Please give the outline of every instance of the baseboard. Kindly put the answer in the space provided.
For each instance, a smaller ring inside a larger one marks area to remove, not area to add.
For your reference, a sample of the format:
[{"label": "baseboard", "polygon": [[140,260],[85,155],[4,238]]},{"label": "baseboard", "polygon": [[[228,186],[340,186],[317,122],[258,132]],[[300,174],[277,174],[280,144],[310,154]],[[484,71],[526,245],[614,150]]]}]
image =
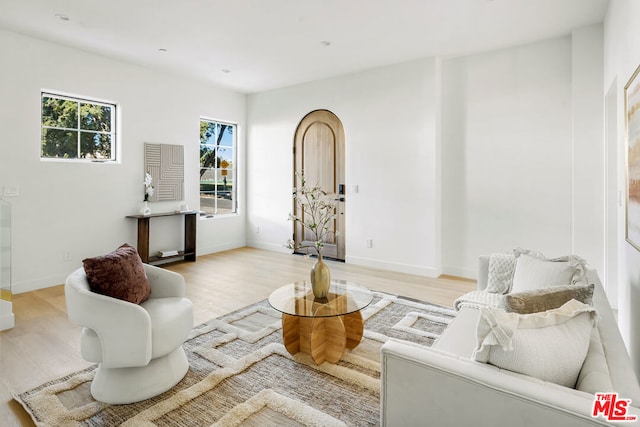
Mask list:
[{"label": "baseboard", "polygon": [[465,278],[476,280],[478,275],[476,270],[465,268],[456,267],[448,266],[443,266],[442,270],[442,274]]},{"label": "baseboard", "polygon": [[205,255],[224,251],[229,250],[241,248],[246,246],[245,241],[237,241],[235,242],[228,242],[224,244],[217,245],[204,247],[202,246],[198,246],[197,251],[197,255]]},{"label": "baseboard", "polygon": [[64,284],[68,275],[76,269],[74,268],[67,273],[69,274],[50,276],[29,281],[17,282],[13,282],[11,285],[11,291],[13,295],[56,286]]},{"label": "baseboard", "polygon": [[4,300],[0,300],[0,331],[1,331],[13,328],[15,324],[15,319],[14,315],[12,311],[12,303],[8,301]]},{"label": "baseboard", "polygon": [[282,253],[291,253],[291,250],[283,244],[281,245],[263,242],[257,241],[248,241],[246,246],[257,249],[267,250],[270,251]]},{"label": "baseboard", "polygon": [[347,256],[345,262],[351,264],[386,270],[409,274],[431,277],[435,278],[441,275],[441,271],[437,268],[390,262],[383,261],[359,257],[353,257]]}]

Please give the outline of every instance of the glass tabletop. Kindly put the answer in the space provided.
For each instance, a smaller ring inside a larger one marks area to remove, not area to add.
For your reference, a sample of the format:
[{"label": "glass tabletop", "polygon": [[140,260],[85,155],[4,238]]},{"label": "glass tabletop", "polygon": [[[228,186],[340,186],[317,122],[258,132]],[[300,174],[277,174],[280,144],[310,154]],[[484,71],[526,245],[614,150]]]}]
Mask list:
[{"label": "glass tabletop", "polygon": [[269,297],[268,301],[273,308],[285,314],[304,317],[329,317],[346,315],[363,309],[372,302],[373,294],[367,289],[354,283],[342,280],[331,280],[330,288],[326,298],[319,299],[314,297],[310,281],[302,281],[289,284],[275,290]]}]

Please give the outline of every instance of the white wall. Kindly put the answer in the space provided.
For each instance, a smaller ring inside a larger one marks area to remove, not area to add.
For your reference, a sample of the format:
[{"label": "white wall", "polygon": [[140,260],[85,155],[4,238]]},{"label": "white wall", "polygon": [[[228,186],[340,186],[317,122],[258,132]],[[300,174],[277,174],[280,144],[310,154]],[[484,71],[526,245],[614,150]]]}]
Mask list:
[{"label": "white wall", "polygon": [[[292,209],[293,137],[298,122],[310,111],[326,107],[343,121],[346,139],[347,199],[346,212],[347,262],[425,275],[448,273],[474,277],[478,254],[509,250],[517,246],[537,248],[549,255],[563,255],[583,245],[575,239],[577,195],[589,193],[573,177],[577,142],[571,135],[592,117],[576,116],[575,103],[585,100],[573,93],[598,78],[595,70],[582,76],[571,61],[590,67],[597,49],[597,28],[581,30],[570,37],[445,61],[430,58],[249,96],[245,106],[245,96],[8,32],[0,33],[4,79],[0,80],[0,96],[11,101],[0,106],[0,125],[4,132],[0,144],[0,186],[20,186],[21,195],[14,198],[14,289],[18,292],[59,283],[84,257],[106,252],[124,241],[135,243],[135,222],[123,217],[139,210],[144,142],[185,144],[187,157],[186,202],[197,208],[197,122],[200,115],[239,123],[241,177],[246,173],[248,199],[240,187],[240,216],[198,223],[199,254],[245,245],[283,251],[293,225],[285,219]],[[39,159],[39,95],[42,87],[120,102],[122,114],[123,163],[116,165],[43,163]],[[154,222],[152,250],[171,245],[180,237],[170,219]],[[598,168],[595,137],[579,147],[582,156]],[[583,241],[585,249],[598,248],[600,236]],[[597,216],[579,217],[587,225],[597,223]],[[62,252],[71,251],[72,262],[62,262]],[[152,206],[154,210],[173,209],[173,205]],[[373,248],[366,248],[367,239],[373,240]],[[360,186],[357,194],[351,191],[353,185]],[[587,182],[600,185],[597,177]],[[583,97],[592,102],[591,91]]]},{"label": "white wall", "polygon": [[[245,128],[245,96],[54,44],[2,31],[0,37],[2,79],[0,79],[0,130],[0,187],[19,187],[20,196],[7,198],[13,205],[13,289],[16,293],[63,283],[68,273],[80,266],[83,258],[109,252],[125,241],[136,245],[136,221],[124,217],[138,212],[143,194],[143,144],[147,142],[185,145],[185,200],[191,208],[198,208],[199,117],[204,116],[238,123],[241,146]],[[40,89],[46,89],[117,102],[121,112],[121,164],[81,164],[40,161]],[[243,214],[236,217],[198,222],[198,254],[245,245],[245,218]],[[175,218],[151,220],[151,250],[178,246],[182,236]],[[181,202],[151,203],[152,212],[175,210]],[[63,261],[62,252],[71,252],[72,261]],[[240,156],[239,167],[243,171],[244,159]],[[242,213],[246,204],[242,197],[240,203]]]},{"label": "white wall", "polygon": [[[291,224],[284,221],[291,208],[290,196],[293,135],[299,120],[312,109],[327,108],[343,119],[347,142],[347,188],[359,184],[360,194],[348,194],[347,239],[347,261],[421,274],[445,273],[475,278],[478,255],[521,247],[537,249],[551,257],[577,252],[602,272],[604,267],[604,202],[603,109],[599,89],[602,84],[602,27],[598,25],[577,30],[573,35],[508,49],[446,60],[427,59],[248,97],[249,146],[248,167],[259,174],[249,178],[248,244],[282,251],[282,243],[291,236]],[[402,186],[388,181],[386,170],[396,171]],[[399,142],[406,157],[399,162],[388,159],[397,157]],[[365,247],[366,238],[375,241],[372,250]],[[386,164],[402,164],[399,168],[389,169]]]},{"label": "white wall", "polygon": [[[573,252],[585,258],[591,266],[597,269],[610,298],[615,294],[615,283],[607,283],[604,256],[605,195],[604,108],[602,91],[603,83],[603,27],[599,24],[575,30],[572,34],[572,132],[573,172],[573,216],[572,220]],[[611,303],[615,307],[616,301]]]},{"label": "white wall", "polygon": [[453,274],[475,278],[478,255],[496,252],[507,252],[517,247],[538,249],[550,257],[571,253],[572,246],[571,45],[571,39],[567,37],[529,45],[444,61],[443,66],[443,120],[442,137],[443,271]]},{"label": "white wall", "polygon": [[[435,59],[425,59],[332,79],[249,96],[247,109],[248,133],[248,167],[251,171],[248,181],[248,218],[247,241],[250,246],[284,251],[283,245],[292,234],[292,224],[286,220],[292,209],[293,139],[297,124],[309,111],[327,108],[340,118],[344,126],[346,142],[346,262],[432,276],[439,274],[438,202],[436,105],[438,84]],[[373,248],[366,248],[366,239],[373,240]],[[358,185],[359,193],[352,193],[352,185]]]},{"label": "white wall", "polygon": [[[604,84],[601,92],[605,94],[614,82],[617,86],[618,135],[620,139],[619,148],[620,167],[618,173],[621,190],[626,194],[624,161],[626,149],[625,139],[624,106],[624,87],[640,63],[640,27],[637,22],[640,15],[640,2],[633,0],[610,0],[604,27]],[[619,235],[622,271],[619,272],[618,300],[619,316],[619,325],[635,366],[636,373],[640,375],[640,298],[640,253],[625,241],[624,233],[622,229]],[[624,208],[620,208],[620,223],[624,224]]]}]

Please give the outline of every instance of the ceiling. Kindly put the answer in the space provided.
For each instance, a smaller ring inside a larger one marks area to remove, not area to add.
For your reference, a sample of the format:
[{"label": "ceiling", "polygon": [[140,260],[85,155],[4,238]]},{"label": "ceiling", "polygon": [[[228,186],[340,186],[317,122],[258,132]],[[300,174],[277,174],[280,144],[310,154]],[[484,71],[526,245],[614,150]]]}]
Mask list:
[{"label": "ceiling", "polygon": [[148,67],[180,74],[244,93],[254,93],[430,56],[449,57],[502,48],[570,34],[572,29],[603,21],[609,0],[101,0],[0,0],[0,28],[51,41]]}]

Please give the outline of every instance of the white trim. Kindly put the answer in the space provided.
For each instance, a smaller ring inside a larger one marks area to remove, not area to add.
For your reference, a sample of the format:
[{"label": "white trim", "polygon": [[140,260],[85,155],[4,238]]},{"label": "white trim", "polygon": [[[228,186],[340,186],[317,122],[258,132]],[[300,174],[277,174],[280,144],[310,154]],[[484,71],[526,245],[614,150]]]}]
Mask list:
[{"label": "white trim", "polygon": [[284,245],[285,244],[280,245],[264,242],[252,240],[248,240],[246,245],[249,247],[258,249],[271,251],[281,253],[291,253],[291,250]]},{"label": "white trim", "polygon": [[15,319],[14,315],[12,311],[12,302],[4,300],[0,300],[0,331],[2,331],[13,328],[15,324]]},{"label": "white trim", "polygon": [[359,265],[374,268],[392,271],[429,277],[437,277],[441,275],[440,269],[433,267],[422,266],[383,261],[359,257],[353,257],[347,256],[345,262],[356,265]]},{"label": "white trim", "polygon": [[98,164],[120,164],[121,162],[115,159],[96,159],[74,158],[64,158],[44,157],[40,157],[40,161],[45,162],[63,163],[78,164],[87,164],[91,163]]},{"label": "white trim", "polygon": [[244,241],[237,241],[233,242],[228,242],[223,244],[210,246],[198,246],[197,251],[197,256],[205,255],[224,251],[241,248],[246,246]]},{"label": "white trim", "polygon": [[442,274],[444,274],[458,277],[471,279],[476,280],[478,275],[476,271],[472,269],[449,266],[443,266],[442,270]]},{"label": "white trim", "polygon": [[64,284],[68,275],[69,274],[59,274],[38,278],[33,280],[18,282],[13,282],[11,286],[12,288],[11,290],[13,295],[36,290],[43,289]]},{"label": "white trim", "polygon": [[201,115],[199,121],[205,121],[218,123],[228,125],[238,126],[238,123],[233,121],[218,119],[202,116]]},{"label": "white trim", "polygon": [[102,98],[93,97],[66,92],[52,89],[41,88],[40,90],[41,94],[46,93],[62,99],[69,99],[74,101],[79,99],[85,101],[93,102],[110,106],[111,105],[119,105],[117,102],[110,100]]},{"label": "white trim", "polygon": [[226,218],[229,218],[236,217],[240,216],[238,212],[234,212],[236,213],[213,214],[206,214],[206,213],[203,215],[199,214],[198,216],[200,221],[219,220]]}]

